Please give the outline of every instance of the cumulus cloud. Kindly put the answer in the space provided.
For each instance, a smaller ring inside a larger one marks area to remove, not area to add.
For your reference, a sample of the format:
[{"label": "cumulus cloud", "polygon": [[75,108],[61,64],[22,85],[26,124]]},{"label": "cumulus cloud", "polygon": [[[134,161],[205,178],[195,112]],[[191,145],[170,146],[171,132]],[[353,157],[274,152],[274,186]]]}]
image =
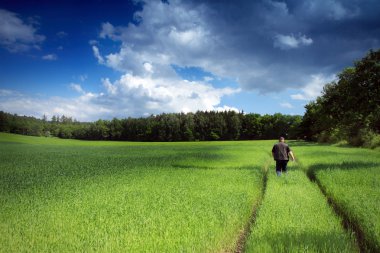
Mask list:
[{"label": "cumulus cloud", "polygon": [[301,35],[297,37],[293,35],[285,35],[279,34],[274,37],[274,47],[276,47],[282,49],[290,49],[297,48],[300,46],[307,46],[312,44],[313,42],[314,41],[310,38],[308,38],[304,35],[301,36]]},{"label": "cumulus cloud", "polygon": [[0,108],[5,111],[22,115],[28,115],[40,118],[44,115],[50,118],[54,115],[63,115],[73,117],[82,121],[92,121],[109,114],[113,112],[104,106],[95,104],[92,101],[99,97],[99,94],[87,93],[73,99],[58,97],[52,97],[48,98],[36,96],[31,96],[10,90],[5,91],[9,94],[6,96],[0,96]]},{"label": "cumulus cloud", "polygon": [[102,79],[103,86],[104,86],[108,94],[112,95],[116,95],[118,91],[118,87],[117,86],[112,84],[108,78],[104,78],[106,79]]},{"label": "cumulus cloud", "polygon": [[[104,78],[102,82],[107,94],[118,95],[130,101],[124,105],[139,104],[142,108],[154,111],[161,107],[165,110],[184,111],[192,110],[196,108],[225,108],[218,104],[226,93],[206,99],[201,93],[192,91],[197,86],[180,78],[172,66],[181,68],[194,67],[208,74],[200,78],[201,85],[205,85],[212,80],[225,79],[237,81],[242,90],[255,90],[262,94],[273,92],[280,92],[290,88],[301,92],[292,95],[293,99],[309,100],[315,97],[331,76],[341,69],[341,65],[330,64],[343,58],[349,65],[346,55],[352,35],[346,33],[341,40],[345,42],[340,44],[340,38],[334,40],[334,47],[328,37],[337,38],[335,29],[315,29],[320,26],[341,25],[341,23],[331,23],[340,20],[343,24],[345,19],[353,18],[360,11],[343,1],[286,1],[278,2],[273,0],[228,2],[212,1],[189,1],[174,0],[167,3],[160,1],[146,1],[141,10],[135,13],[136,22],[113,24],[107,21],[101,23],[99,37],[91,42],[93,53],[98,62],[120,72],[121,78],[115,81]],[[115,42],[114,51],[104,50],[104,55],[99,50],[106,40]],[[289,103],[283,103],[279,105],[289,109],[295,106]],[[334,55],[325,54],[334,48]],[[184,92],[188,97],[176,92]],[[323,19],[319,18],[324,10]],[[311,47],[314,43],[319,46]],[[274,47],[282,50],[273,50]]]},{"label": "cumulus cloud", "polygon": [[[358,39],[351,32],[337,38],[337,30],[329,27],[344,26],[345,20],[361,13],[353,2],[349,4],[345,1],[284,1],[280,2],[271,0],[230,2],[222,1],[188,1],[174,0],[167,3],[160,1],[146,1],[141,11],[134,13],[138,22],[121,24],[113,24],[107,21],[100,24],[101,28],[97,42],[92,45],[93,53],[99,63],[121,72],[141,76],[150,75],[154,77],[173,76],[171,66],[188,67],[197,67],[211,74],[217,78],[235,79],[243,90],[255,90],[261,93],[278,92],[288,89],[297,89],[305,86],[309,76],[319,71],[326,75],[331,75],[342,69],[342,65],[330,63],[341,61],[351,64],[353,59],[347,57],[347,52],[358,46],[358,42],[349,43]],[[116,42],[118,49],[101,55],[99,49],[105,40]],[[380,46],[378,40],[372,39],[365,45],[359,45],[364,53],[372,45],[376,44]],[[331,8],[330,13],[321,20],[321,12]],[[145,62],[151,64],[153,72],[147,71]],[[283,52],[278,53],[273,47],[278,48]],[[348,30],[338,28],[339,32]],[[334,51],[334,55],[325,53]],[[355,28],[358,32],[363,29]],[[338,18],[341,22],[335,23]]]},{"label": "cumulus cloud", "polygon": [[329,76],[325,76],[321,74],[315,74],[317,75],[312,75],[310,80],[306,85],[306,86],[301,89],[303,91],[300,93],[290,95],[292,99],[297,100],[304,100],[309,101],[314,99],[320,95],[322,91],[325,84],[329,83],[336,79],[336,76],[334,75]]},{"label": "cumulus cloud", "polygon": [[80,84],[71,83],[70,88],[79,93],[79,97],[71,98],[52,97],[48,99],[29,96],[9,90],[0,90],[0,108],[8,112],[24,114],[40,117],[44,114],[50,116],[57,114],[75,117],[76,119],[84,121],[91,121],[103,118],[138,116],[163,113],[164,112],[194,112],[198,110],[239,110],[236,108],[220,104],[222,97],[240,92],[240,89],[224,88],[216,88],[207,83],[199,82],[192,82],[179,79],[160,79],[149,77],[136,76],[131,74],[124,74],[117,80],[112,83],[108,78],[102,80],[104,90],[98,93],[88,92],[83,89]]},{"label": "cumulus cloud", "polygon": [[[157,78],[137,76],[130,74],[126,74],[112,84],[109,79],[103,79],[103,84],[107,92],[105,96],[110,100],[114,100],[116,105],[121,109],[128,110],[141,115],[148,113],[175,112],[185,112],[201,110],[215,110],[221,102],[221,97],[236,93],[240,91],[239,89],[225,88],[216,88],[208,84],[200,82],[192,82],[175,78]],[[140,108],[131,108],[127,105],[138,105]],[[113,98],[117,98],[115,101]]]},{"label": "cumulus cloud", "polygon": [[43,61],[44,60],[53,61],[58,59],[58,58],[56,54],[49,54],[42,56]]},{"label": "cumulus cloud", "polygon": [[0,46],[14,53],[27,51],[31,49],[39,49],[41,44],[45,40],[45,36],[37,34],[37,28],[35,23],[29,24],[25,23],[17,14],[4,9],[0,9]]}]

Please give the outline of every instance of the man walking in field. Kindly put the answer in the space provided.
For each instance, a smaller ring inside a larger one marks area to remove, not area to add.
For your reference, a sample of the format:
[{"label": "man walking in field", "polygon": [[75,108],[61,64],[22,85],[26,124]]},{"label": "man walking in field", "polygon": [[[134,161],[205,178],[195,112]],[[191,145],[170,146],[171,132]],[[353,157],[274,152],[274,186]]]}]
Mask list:
[{"label": "man walking in field", "polygon": [[276,170],[277,176],[281,176],[282,172],[287,172],[287,164],[289,160],[289,156],[291,157],[294,162],[295,158],[292,151],[286,143],[284,137],[280,137],[278,143],[273,146],[272,151],[272,155],[273,157],[276,162]]}]

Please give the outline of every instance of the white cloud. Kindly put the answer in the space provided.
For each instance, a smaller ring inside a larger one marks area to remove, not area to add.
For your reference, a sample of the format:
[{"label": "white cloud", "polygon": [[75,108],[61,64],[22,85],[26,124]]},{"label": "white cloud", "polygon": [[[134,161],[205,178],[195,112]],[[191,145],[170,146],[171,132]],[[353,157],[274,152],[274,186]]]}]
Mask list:
[{"label": "white cloud", "polygon": [[232,111],[239,112],[239,109],[235,107],[226,106],[224,105],[225,106],[215,108],[216,111],[222,111],[220,112],[225,111]]},{"label": "white cloud", "polygon": [[45,36],[36,33],[37,29],[33,24],[28,24],[24,23],[22,19],[15,13],[2,9],[0,9],[0,46],[5,48],[11,52],[24,52],[29,50],[33,48],[35,49],[39,49],[41,44],[45,39]]},{"label": "white cloud", "polygon": [[99,38],[104,38],[109,37],[113,39],[117,39],[116,38],[115,34],[116,30],[114,26],[108,22],[102,24],[102,29],[99,36],[101,37]]},{"label": "white cloud", "polygon": [[205,82],[209,82],[214,80],[214,78],[210,76],[205,76],[204,79]]},{"label": "white cloud", "polygon": [[296,37],[293,35],[285,35],[279,34],[274,37],[274,47],[282,49],[292,49],[297,48],[300,46],[307,46],[312,44],[313,42],[314,41],[310,38],[308,38],[304,35],[300,35],[297,37]]},{"label": "white cloud", "polygon": [[147,74],[146,61],[159,69],[154,70],[156,75],[161,76],[166,72],[170,72],[171,64],[182,66],[198,66],[205,69],[209,66],[214,66],[209,54],[213,50],[215,43],[215,39],[208,29],[200,13],[196,9],[189,10],[179,2],[175,1],[169,4],[166,4],[159,1],[155,2],[152,1],[145,4],[143,10],[135,15],[141,18],[142,22],[137,26],[133,24],[129,24],[125,27],[119,26],[114,26],[108,22],[102,24],[102,29],[99,35],[100,38],[123,42],[119,51],[104,56],[100,55],[98,48],[93,46],[94,54],[99,63],[103,63],[112,68],[125,73],[132,73],[136,75],[142,75]]},{"label": "white cloud", "polygon": [[290,109],[294,108],[294,106],[288,102],[282,102],[284,103],[280,103],[280,105],[281,107]]},{"label": "white cloud", "polygon": [[209,35],[207,31],[201,26],[196,26],[189,29],[187,29],[183,31],[180,30],[174,26],[172,26],[168,35],[170,41],[174,44],[180,47],[192,48],[196,48],[201,47],[206,41],[203,39]]},{"label": "white cloud", "polygon": [[82,88],[80,84],[72,83],[70,84],[70,88],[79,93],[84,94],[85,94],[85,92]]},{"label": "white cloud", "polygon": [[223,88],[215,88],[208,84],[200,82],[192,82],[175,78],[153,78],[149,76],[142,77],[130,74],[126,74],[112,84],[108,79],[102,81],[107,90],[107,96],[119,97],[120,105],[127,107],[128,104],[134,104],[141,107],[137,110],[146,110],[139,113],[142,114],[146,112],[154,113],[169,112],[194,111],[201,110],[215,110],[221,102],[221,97],[236,93],[240,91],[239,89]]},{"label": "white cloud", "polygon": [[154,78],[147,76],[137,76],[130,74],[123,74],[119,80],[112,82],[108,79],[102,79],[104,91],[97,93],[87,92],[82,88],[80,84],[71,83],[70,88],[79,93],[78,97],[73,98],[51,97],[47,99],[46,98],[24,95],[11,90],[0,90],[0,108],[5,111],[15,113],[30,115],[40,117],[45,114],[49,117],[56,114],[70,116],[82,121],[92,121],[102,118],[123,117],[148,115],[153,114],[159,114],[165,112],[194,112],[198,110],[238,110],[237,108],[226,106],[220,106],[222,97],[239,92],[241,89],[221,88],[216,88],[207,83],[199,82],[190,82],[176,78],[172,79],[168,78]]},{"label": "white cloud", "polygon": [[336,76],[334,75],[329,76],[325,76],[321,74],[317,74],[311,76],[310,80],[305,87],[301,89],[303,93],[299,93],[291,95],[291,98],[295,100],[312,100],[321,95],[321,90],[322,92],[324,85],[330,82],[331,82],[336,79]]},{"label": "white cloud", "polygon": [[108,94],[112,95],[116,95],[118,91],[118,90],[117,86],[112,84],[108,78],[104,79],[102,79],[103,86],[106,88]]},{"label": "white cloud", "polygon": [[15,113],[22,115],[28,115],[40,118],[44,115],[50,118],[54,115],[63,115],[75,118],[82,121],[92,121],[98,119],[99,116],[104,117],[112,112],[111,110],[101,105],[95,105],[92,101],[99,97],[99,94],[86,93],[76,98],[72,99],[57,97],[51,97],[47,99],[45,97],[31,96],[20,94],[13,91],[9,91],[14,95],[9,95],[5,97],[0,97],[0,108],[6,112]]},{"label": "white cloud", "polygon": [[42,56],[43,61],[44,60],[53,61],[58,59],[58,58],[56,54],[49,54]]},{"label": "white cloud", "polygon": [[104,63],[104,59],[101,55],[97,46],[93,45],[92,48],[94,55],[97,59],[99,64],[103,64]]},{"label": "white cloud", "polygon": [[153,73],[154,72],[153,67],[153,65],[151,63],[147,62],[146,61],[143,65],[146,72],[151,73]]}]

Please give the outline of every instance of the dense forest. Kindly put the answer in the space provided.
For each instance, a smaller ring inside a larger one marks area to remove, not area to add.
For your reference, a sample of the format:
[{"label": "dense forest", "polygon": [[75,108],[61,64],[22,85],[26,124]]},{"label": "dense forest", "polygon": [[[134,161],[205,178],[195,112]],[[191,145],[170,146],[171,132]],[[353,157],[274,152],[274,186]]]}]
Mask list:
[{"label": "dense forest", "polygon": [[40,136],[54,136],[62,138],[70,138],[92,140],[162,141],[246,140],[263,139],[274,139],[281,135],[291,139],[300,138],[308,140],[333,143],[344,142],[357,146],[375,147],[380,146],[380,50],[375,51],[371,50],[364,58],[356,62],[353,67],[346,68],[339,74],[337,80],[325,85],[322,94],[315,100],[305,106],[306,111],[304,116],[291,116],[278,113],[273,115],[264,115],[231,111],[218,112],[214,111],[199,111],[195,113],[165,113],[148,117],[104,120],[89,123],[79,122],[69,117],[54,115],[49,121],[45,116],[41,119],[32,117],[13,115],[0,110],[0,131],[20,134]]},{"label": "dense forest", "polygon": [[195,113],[178,113],[162,114],[148,117],[105,120],[99,120],[95,122],[87,123],[79,122],[69,117],[61,116],[53,116],[50,121],[45,117],[39,119],[32,117],[14,115],[0,111],[0,131],[21,134],[39,136],[54,136],[62,138],[70,138],[90,140],[117,140],[140,141],[171,141],[236,140],[261,139],[276,139],[280,134],[289,138],[296,138],[301,134],[297,131],[302,120],[302,116],[294,116],[278,114],[271,115],[247,114],[230,111],[219,112],[213,111],[199,111]]},{"label": "dense forest", "polygon": [[301,126],[300,131],[310,140],[333,143],[343,141],[355,146],[364,146],[373,148],[380,145],[380,50],[374,51],[371,50],[364,58],[359,61],[355,62],[354,66],[344,69],[338,76],[337,80],[326,85],[323,90],[322,95],[305,106],[306,110]]}]

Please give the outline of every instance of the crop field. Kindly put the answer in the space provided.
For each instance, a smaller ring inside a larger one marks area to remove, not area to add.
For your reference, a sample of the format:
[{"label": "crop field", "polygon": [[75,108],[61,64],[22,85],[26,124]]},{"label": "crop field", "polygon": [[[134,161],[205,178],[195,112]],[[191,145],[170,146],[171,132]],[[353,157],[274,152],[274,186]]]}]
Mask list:
[{"label": "crop field", "polygon": [[340,220],[331,209],[316,185],[310,182],[303,171],[292,167],[286,176],[279,178],[273,173],[269,175],[265,198],[258,213],[256,225],[253,229],[247,244],[247,252],[355,252],[356,248],[349,235],[346,233],[341,225]]},{"label": "crop field", "polygon": [[173,143],[146,143],[83,141],[38,137],[31,137],[0,133],[0,252],[233,252],[237,250],[248,252],[357,252],[361,249],[374,252],[379,249],[380,235],[380,154],[378,150],[371,150],[318,145],[299,142],[290,142],[298,161],[289,165],[289,173],[278,178],[274,172],[274,163],[270,156],[270,150],[275,141],[205,142]]},{"label": "crop field", "polygon": [[189,251],[196,252],[233,250],[240,232],[244,227],[252,211],[252,207],[261,194],[262,186],[262,161],[268,159],[267,154],[259,151],[262,145],[268,146],[268,141],[256,146],[249,143],[135,143],[85,142],[9,135],[1,134],[0,197],[1,212],[0,217],[0,245],[2,252],[13,252],[30,251],[35,252],[56,251],[167,252]]},{"label": "crop field", "polygon": [[312,145],[299,150],[302,165],[308,169],[309,177],[314,178],[320,186],[322,190],[329,200],[334,204],[340,215],[344,216],[349,226],[354,226],[362,239],[360,243],[363,251],[380,252],[380,154],[379,150],[373,150],[353,148],[346,148]]}]

